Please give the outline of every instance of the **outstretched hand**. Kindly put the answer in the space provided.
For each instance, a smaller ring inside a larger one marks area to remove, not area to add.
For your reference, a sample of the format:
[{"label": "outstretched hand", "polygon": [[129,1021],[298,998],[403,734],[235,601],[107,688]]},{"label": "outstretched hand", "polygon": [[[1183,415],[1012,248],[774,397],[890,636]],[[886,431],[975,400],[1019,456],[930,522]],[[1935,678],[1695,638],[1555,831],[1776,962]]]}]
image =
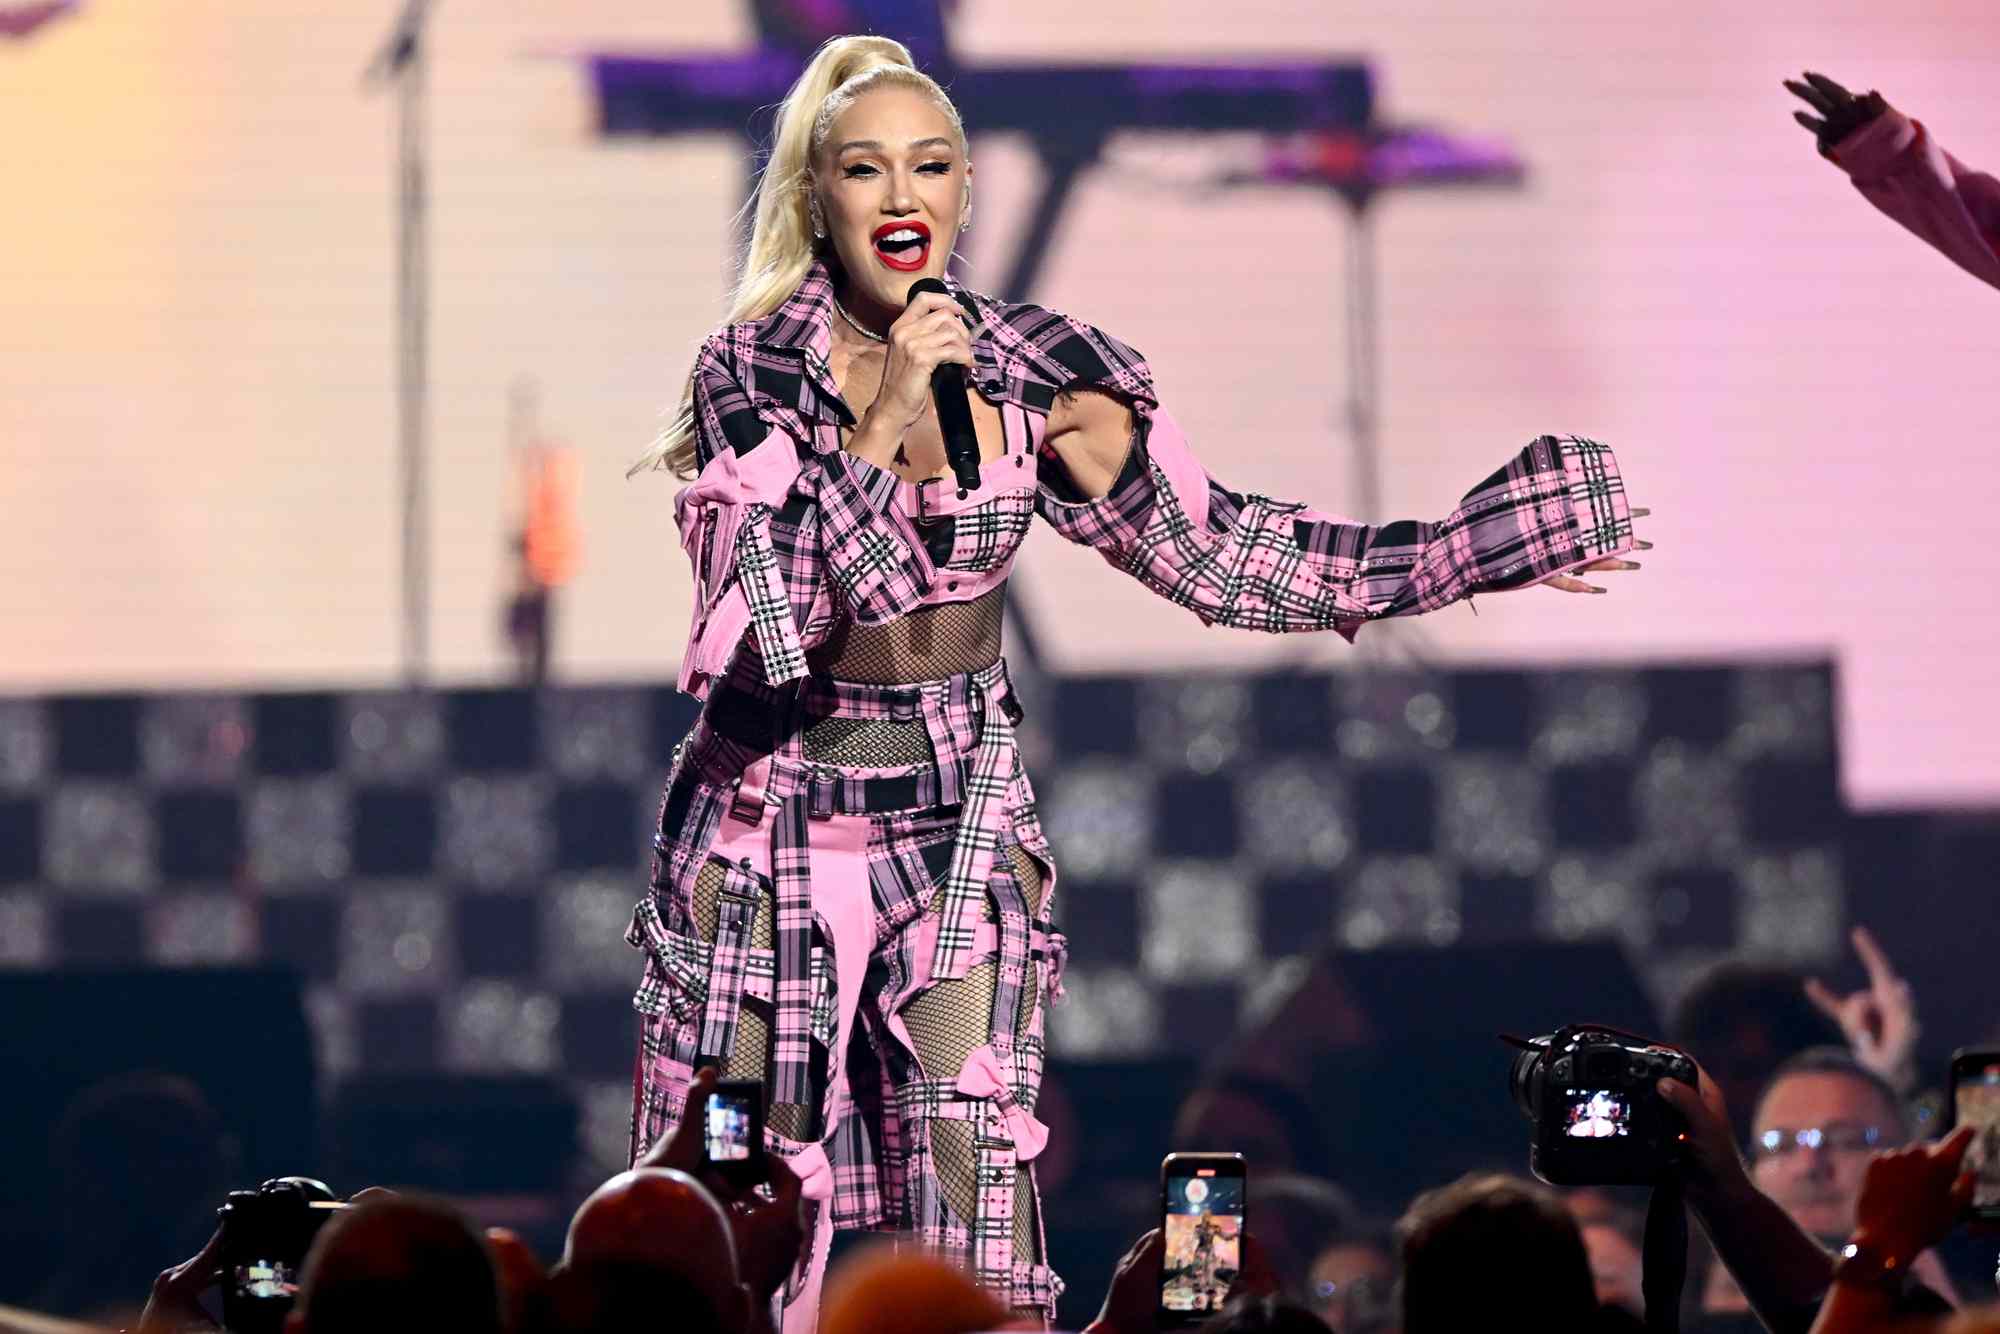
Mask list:
[{"label": "outstretched hand", "polygon": [[1812,108],[1812,112],[1794,111],[1794,119],[1815,135],[1820,153],[1828,156],[1837,144],[1888,109],[1886,101],[1875,90],[1858,96],[1828,77],[1807,70],[1802,80],[1786,79],[1783,85]]},{"label": "outstretched hand", "polygon": [[[1603,587],[1591,584],[1573,575],[1555,575],[1544,581],[1545,586],[1566,592],[1599,594],[1609,591]],[[1607,557],[1577,568],[1576,574],[1639,570],[1641,563],[1616,557]],[[1633,520],[1650,516],[1650,509],[1636,508],[1630,511]],[[1634,538],[1634,549],[1642,551],[1651,549],[1654,544]]]},{"label": "outstretched hand", "polygon": [[1914,1089],[1918,1077],[1916,1050],[1921,1031],[1911,986],[1899,976],[1875,939],[1865,927],[1854,927],[1850,938],[1867,972],[1868,982],[1862,989],[1844,996],[1838,995],[1817,978],[1808,978],[1803,989],[1814,1005],[1838,1024],[1857,1061],[1906,1096]]}]

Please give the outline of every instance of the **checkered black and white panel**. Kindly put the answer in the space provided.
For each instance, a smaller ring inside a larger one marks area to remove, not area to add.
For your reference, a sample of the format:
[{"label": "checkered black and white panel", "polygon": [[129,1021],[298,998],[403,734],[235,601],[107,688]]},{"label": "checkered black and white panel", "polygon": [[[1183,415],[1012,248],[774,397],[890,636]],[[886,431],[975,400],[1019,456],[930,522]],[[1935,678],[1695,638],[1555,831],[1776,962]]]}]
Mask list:
[{"label": "checkered black and white panel", "polygon": [[[1056,914],[1074,948],[1053,1042],[1069,1058],[1122,1057],[1213,1046],[1242,1015],[1282,993],[1307,948],[1332,934],[1350,947],[1619,936],[1663,993],[1718,952],[1741,947],[1775,958],[1818,959],[1834,954],[1843,920],[1830,669],[1815,667],[1038,679],[1021,683],[1032,714],[1022,736],[1063,877]],[[398,693],[108,696],[0,700],[0,966],[273,962],[301,971],[324,1071],[550,1072],[577,1089],[591,1157],[616,1165],[626,1142],[637,960],[621,935],[643,885],[665,763],[693,715],[692,703],[660,687]]]}]

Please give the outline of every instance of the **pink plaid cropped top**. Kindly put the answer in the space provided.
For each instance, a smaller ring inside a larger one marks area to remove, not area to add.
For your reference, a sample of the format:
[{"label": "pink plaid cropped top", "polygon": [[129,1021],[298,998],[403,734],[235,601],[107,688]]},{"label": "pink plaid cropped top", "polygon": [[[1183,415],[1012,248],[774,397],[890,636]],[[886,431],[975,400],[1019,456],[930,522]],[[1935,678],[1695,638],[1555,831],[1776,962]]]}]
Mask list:
[{"label": "pink plaid cropped top", "polygon": [[[843,450],[841,433],[855,424],[828,367],[833,284],[819,264],[771,316],[721,329],[702,343],[693,372],[698,477],[676,497],[676,524],[695,573],[695,610],[678,683],[700,699],[722,674],[748,665],[769,686],[808,676],[808,656],[845,618],[862,625],[885,624],[923,605],[978,597],[1004,581],[1034,515],[1207,623],[1270,632],[1337,631],[1351,638],[1364,621],[1433,610],[1478,592],[1522,587],[1633,546],[1626,492],[1611,449],[1582,437],[1545,435],[1531,442],[1437,520],[1360,524],[1298,504],[1232,491],[1207,474],[1157,395],[1150,367],[1137,352],[1089,325],[1035,305],[1003,302],[952,286],[977,311],[970,385],[1002,412],[1006,449],[982,468],[982,487],[961,500],[947,479],[914,485]],[[1136,420],[1134,444],[1108,494],[1081,495],[1042,435],[1057,394],[1076,385],[1099,389],[1129,404]],[[951,516],[947,540],[931,519]]]}]

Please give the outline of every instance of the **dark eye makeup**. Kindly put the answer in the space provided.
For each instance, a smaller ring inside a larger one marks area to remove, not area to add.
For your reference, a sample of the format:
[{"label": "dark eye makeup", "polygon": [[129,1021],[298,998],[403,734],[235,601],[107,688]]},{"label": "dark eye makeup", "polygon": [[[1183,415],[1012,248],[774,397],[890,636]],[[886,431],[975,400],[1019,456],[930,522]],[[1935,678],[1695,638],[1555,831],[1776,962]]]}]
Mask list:
[{"label": "dark eye makeup", "polygon": [[[844,178],[864,178],[879,174],[875,164],[863,161],[849,164],[841,170]],[[953,166],[949,161],[930,161],[922,164],[916,168],[917,172],[924,174],[939,175],[949,174]]]}]

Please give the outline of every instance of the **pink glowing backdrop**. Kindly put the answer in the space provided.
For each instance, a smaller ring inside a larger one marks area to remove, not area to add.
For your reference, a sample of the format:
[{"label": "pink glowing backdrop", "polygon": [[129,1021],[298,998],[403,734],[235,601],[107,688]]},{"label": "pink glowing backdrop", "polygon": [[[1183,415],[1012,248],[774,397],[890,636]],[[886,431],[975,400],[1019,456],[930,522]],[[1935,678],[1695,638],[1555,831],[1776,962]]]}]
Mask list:
[{"label": "pink glowing backdrop", "polygon": [[[964,57],[1193,59],[1360,52],[1378,63],[1384,112],[1511,141],[1532,167],[1526,189],[1393,198],[1380,212],[1387,510],[1434,513],[1532,433],[1566,429],[1614,442],[1653,521],[1650,569],[1590,601],[1535,590],[1376,636],[1373,649],[1207,631],[1044,533],[1021,576],[1055,659],[1077,669],[1397,660],[1616,661],[1830,653],[1839,658],[1849,793],[1862,803],[1987,802],[2000,795],[2000,638],[1989,612],[2000,556],[1983,508],[2000,475],[2000,377],[1991,370],[2000,300],[1870,212],[1790,121],[1779,78],[1805,64],[1884,90],[1971,162],[2000,165],[1999,29],[1984,2],[1790,4],[1240,0],[1226,11],[1190,0],[966,0],[956,33]],[[399,4],[207,3],[93,6],[0,53],[0,429],[7,465],[0,473],[0,689],[384,680],[397,668],[389,105],[358,92],[356,75]],[[732,142],[597,143],[573,50],[727,48],[749,41],[747,16],[724,1],[583,0],[564,6],[458,3],[438,8],[434,86],[434,640],[441,679],[486,680],[501,674],[507,387],[524,373],[541,381],[546,422],[583,460],[584,570],[559,611],[559,663],[572,678],[661,678],[675,661],[687,603],[664,480],[621,480],[719,309],[727,228],[741,173]],[[1340,422],[1342,221],[1325,197],[1278,187],[1196,195],[1173,184],[1251,163],[1254,143],[1126,136],[1079,192],[1039,293],[1139,345],[1206,459],[1230,483],[1339,509],[1353,505]],[[1018,230],[1034,165],[1018,142],[976,143],[980,217],[969,257],[996,267]]]}]

